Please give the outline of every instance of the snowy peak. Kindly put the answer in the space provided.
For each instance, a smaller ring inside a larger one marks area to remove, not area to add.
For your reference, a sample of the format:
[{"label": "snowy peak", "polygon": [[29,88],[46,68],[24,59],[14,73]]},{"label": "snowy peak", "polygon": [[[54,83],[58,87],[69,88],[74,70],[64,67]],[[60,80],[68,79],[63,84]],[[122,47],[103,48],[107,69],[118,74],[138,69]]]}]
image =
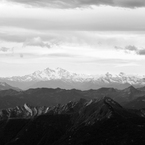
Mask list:
[{"label": "snowy peak", "polygon": [[[53,69],[47,68],[41,71],[35,71],[34,73],[20,77],[21,76],[16,76],[9,78],[4,78],[9,80],[12,81],[28,81],[26,82],[33,81],[42,81],[57,80],[70,81],[68,82],[73,81],[78,82],[79,80],[79,82],[87,80],[90,78],[89,75],[75,74],[77,73],[70,72],[64,69],[60,68]],[[91,80],[93,78],[92,76]]]},{"label": "snowy peak", "polygon": [[104,75],[98,78],[98,80],[102,81],[106,83],[119,83],[123,84],[138,85],[145,85],[145,81],[144,76],[132,75],[128,75],[122,72],[118,73],[120,74],[113,75],[109,73],[107,73]]},{"label": "snowy peak", "polygon": [[[48,67],[48,68],[45,69],[41,71],[39,70],[34,72],[34,73],[23,76],[16,76],[4,78],[0,78],[0,80],[8,83],[10,82],[29,83],[35,83],[42,82],[57,81],[61,81],[63,84],[63,85],[59,85],[62,86],[66,83],[68,86],[72,86],[72,88],[74,88],[80,89],[84,87],[86,89],[95,89],[103,87],[109,87],[123,89],[131,85],[135,86],[136,85],[141,87],[141,86],[145,85],[145,80],[144,76],[132,75],[128,75],[122,72],[121,72],[118,74],[112,74],[108,72],[106,74],[102,75],[95,75],[79,74],[65,70],[66,69],[60,68],[52,69]],[[82,85],[80,88],[80,86],[77,88],[76,86],[78,85]],[[119,86],[119,85],[123,85],[124,86]],[[10,83],[10,84],[14,84],[12,83]],[[59,86],[55,86],[58,87],[60,87]]]}]

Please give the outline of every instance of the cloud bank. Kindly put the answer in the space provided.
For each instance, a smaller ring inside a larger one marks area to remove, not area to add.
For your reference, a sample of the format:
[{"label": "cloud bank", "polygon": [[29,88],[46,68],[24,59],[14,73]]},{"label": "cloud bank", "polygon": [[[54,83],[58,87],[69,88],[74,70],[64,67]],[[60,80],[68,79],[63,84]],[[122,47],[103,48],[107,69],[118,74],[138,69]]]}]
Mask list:
[{"label": "cloud bank", "polygon": [[139,49],[135,46],[133,45],[129,45],[125,47],[125,50],[132,51],[137,51]]},{"label": "cloud bank", "polygon": [[145,49],[144,48],[140,49],[137,47],[133,45],[129,45],[123,48],[124,47],[121,47],[115,46],[115,49],[118,50],[122,50],[126,52],[127,53],[132,53],[133,52],[138,55],[145,55]]},{"label": "cloud bank", "polygon": [[138,51],[138,54],[141,55],[145,55],[145,49],[142,49]]},{"label": "cloud bank", "polygon": [[39,37],[34,37],[36,38],[28,39],[23,43],[23,47],[30,46],[37,46],[50,48],[51,47],[48,43],[44,43],[42,39]]},{"label": "cloud bank", "polygon": [[2,47],[1,46],[0,51],[5,52],[9,51],[11,49],[6,47]]},{"label": "cloud bank", "polygon": [[121,7],[134,8],[141,7],[145,7],[145,1],[143,0],[6,0],[9,1],[19,3],[25,4],[33,6],[42,7],[47,7],[64,8],[73,8],[86,7],[94,5],[98,6],[99,5],[107,5]]}]

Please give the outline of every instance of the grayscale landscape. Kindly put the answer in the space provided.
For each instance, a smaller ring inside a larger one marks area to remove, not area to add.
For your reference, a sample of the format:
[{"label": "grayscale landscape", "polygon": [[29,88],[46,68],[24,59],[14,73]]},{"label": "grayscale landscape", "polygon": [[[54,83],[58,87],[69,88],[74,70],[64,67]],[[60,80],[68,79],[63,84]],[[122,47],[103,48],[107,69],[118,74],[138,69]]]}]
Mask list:
[{"label": "grayscale landscape", "polygon": [[0,145],[145,145],[145,46],[145,0],[28,0],[0,0]]}]

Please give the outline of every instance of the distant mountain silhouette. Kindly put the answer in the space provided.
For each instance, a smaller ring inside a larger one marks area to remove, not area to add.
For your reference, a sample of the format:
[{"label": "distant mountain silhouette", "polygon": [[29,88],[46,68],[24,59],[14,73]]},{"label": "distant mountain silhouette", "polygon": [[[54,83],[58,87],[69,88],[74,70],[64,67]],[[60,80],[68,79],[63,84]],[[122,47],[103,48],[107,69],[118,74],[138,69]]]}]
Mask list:
[{"label": "distant mountain silhouette", "polygon": [[69,90],[57,88],[57,89],[44,88],[30,89],[25,91],[7,90],[0,91],[0,109],[7,108],[9,108],[17,106],[23,106],[25,103],[34,106],[54,106],[58,104],[65,104],[69,102],[70,101],[76,101],[80,99],[81,98],[88,100],[93,99],[100,99],[104,97],[105,96],[109,97],[116,101],[122,105],[124,105],[140,97],[145,96],[145,91],[141,91],[137,89],[136,89],[132,86],[129,87],[123,90],[119,90],[112,88],[101,88],[97,90],[92,90],[94,89],[84,91],[73,89]]},{"label": "distant mountain silhouette", "polygon": [[3,90],[7,90],[11,89],[15,90],[20,91],[20,89],[16,87],[11,86],[8,84],[4,82],[0,82],[0,91]]}]

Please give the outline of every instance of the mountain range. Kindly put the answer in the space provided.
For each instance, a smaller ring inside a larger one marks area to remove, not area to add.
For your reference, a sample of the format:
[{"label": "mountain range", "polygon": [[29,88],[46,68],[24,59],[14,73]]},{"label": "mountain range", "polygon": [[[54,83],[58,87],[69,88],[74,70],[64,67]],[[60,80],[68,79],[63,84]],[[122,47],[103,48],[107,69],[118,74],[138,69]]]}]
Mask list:
[{"label": "mountain range", "polygon": [[[19,91],[10,89],[8,90],[4,90],[0,91],[0,109],[12,108],[16,106],[23,106],[24,104],[28,104],[34,106],[57,106],[55,105],[60,104],[62,105],[67,103],[70,101],[77,101],[82,98],[87,100],[96,99],[102,99],[104,96],[109,97],[115,101],[119,103],[123,106],[127,106],[126,107],[130,106],[133,108],[131,109],[145,108],[145,100],[144,102],[145,95],[145,91],[139,90],[142,88],[137,89],[132,86],[129,87],[122,90],[120,90],[112,88],[103,88],[92,90],[94,89],[88,90],[83,90],[85,91],[75,89],[69,90],[57,88],[56,89],[50,88],[33,88],[23,91],[25,90],[21,90]],[[140,100],[141,103],[142,101],[142,107],[136,104],[137,105],[135,105],[135,101],[136,99]],[[128,105],[128,103],[130,103],[133,102],[133,105]],[[136,107],[133,107],[134,104]]]},{"label": "mountain range", "polygon": [[6,83],[1,83],[0,88],[0,145],[70,145],[129,145],[127,144],[134,145],[145,145],[145,91],[144,87],[138,88],[131,86],[121,90],[114,88],[109,88],[103,87],[98,89],[82,90],[72,89],[50,88],[33,88],[26,90],[22,90],[15,88],[11,86]]},{"label": "mountain range", "polygon": [[81,99],[75,102],[70,102],[63,105],[58,105],[51,107],[35,107],[25,104],[21,107],[18,106],[14,108],[2,110],[0,112],[0,144],[3,145],[66,145],[127,145],[145,145],[145,109],[137,110],[125,109],[119,104],[110,98],[109,97],[105,97],[101,99],[97,99],[89,100]]},{"label": "mountain range", "polygon": [[60,68],[53,70],[48,68],[42,71],[38,71],[26,76],[17,76],[4,78],[0,78],[0,145],[75,145],[129,145],[145,145],[145,88],[144,86],[145,82],[144,76],[125,75],[123,72],[118,75],[112,75],[108,73],[104,75],[89,75],[72,73]]},{"label": "mountain range", "polygon": [[34,73],[23,76],[3,77],[0,78],[1,83],[2,82],[5,82],[15,87],[19,87],[21,89],[38,88],[46,87],[49,88],[59,88],[57,87],[64,89],[78,89],[82,90],[97,89],[103,87],[110,87],[120,89],[124,89],[130,86],[131,85],[135,87],[143,87],[145,84],[145,76],[131,75],[127,75],[123,73],[122,72],[117,75],[113,75],[109,73],[107,73],[103,75],[90,75],[73,73],[61,68],[52,69],[48,68],[44,69],[46,70],[38,71],[34,72]]}]

